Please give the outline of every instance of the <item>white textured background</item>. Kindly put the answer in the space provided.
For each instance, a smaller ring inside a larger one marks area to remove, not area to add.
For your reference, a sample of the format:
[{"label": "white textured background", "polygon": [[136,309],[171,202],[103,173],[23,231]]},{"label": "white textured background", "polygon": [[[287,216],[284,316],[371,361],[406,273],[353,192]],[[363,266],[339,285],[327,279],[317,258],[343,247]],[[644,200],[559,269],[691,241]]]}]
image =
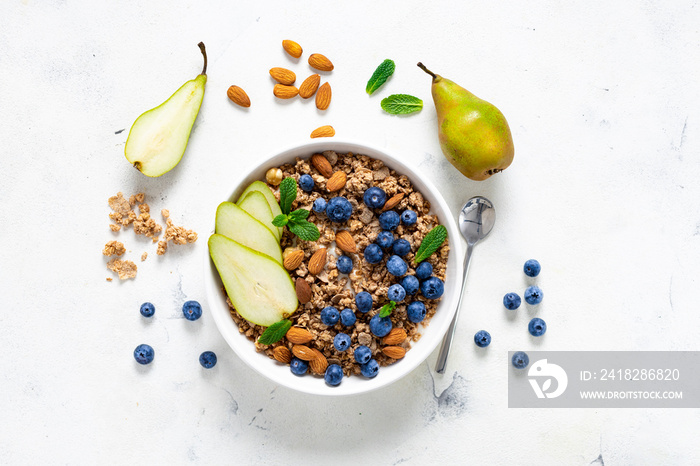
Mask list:
[{"label": "white textured background", "polygon": [[[700,92],[700,7],[696,1],[488,2],[336,2],[123,1],[119,2],[4,0],[0,5],[0,281],[3,308],[0,314],[0,463],[5,464],[438,464],[697,464],[700,459],[698,410],[519,410],[507,408],[507,351],[521,349],[583,350],[699,350],[697,296],[700,254]],[[238,175],[265,156],[303,139],[321,124],[333,124],[339,139],[360,139],[404,155],[437,184],[455,212],[471,195],[486,195],[497,207],[497,224],[491,236],[475,251],[449,376],[433,379],[430,361],[391,387],[358,398],[319,399],[292,392],[261,378],[229,351],[206,311],[202,269],[213,212]],[[429,78],[414,66],[419,61],[497,105],[509,119],[516,144],[515,162],[506,172],[480,184],[464,178],[445,161],[438,147]],[[198,41],[205,41],[210,57],[207,93],[186,154],[178,167],[160,179],[148,179],[131,168],[122,155],[128,129],[138,114],[160,103],[201,69]],[[129,194],[144,190],[153,211],[169,208],[175,222],[201,232],[196,245],[175,247],[159,258],[153,245],[129,231],[117,235],[139,266],[137,280],[109,283],[101,248],[109,239],[107,198],[119,191]],[[337,68],[326,76],[333,86],[333,103],[325,113],[308,101],[276,102],[268,69],[277,65],[294,69],[300,80],[312,72],[304,60],[313,51],[328,55]],[[525,290],[522,262],[532,257],[544,264],[538,281],[546,296],[537,313],[549,323],[547,335],[536,342],[527,332],[528,312],[523,308],[510,320],[500,303],[504,292]],[[383,114],[378,102],[391,93],[412,93],[427,103],[422,113],[404,118]],[[364,93],[365,82],[384,57],[396,60],[396,74],[371,98]],[[232,83],[245,88],[254,104],[248,111],[231,105],[224,94]],[[187,299],[199,299],[205,306],[204,317],[193,324],[182,319],[179,306]],[[138,368],[130,353],[142,341],[155,346],[156,361]],[[279,45],[286,37],[298,41],[306,51],[300,61],[288,59]],[[198,354],[209,348],[220,356],[216,368],[207,372],[198,365]],[[494,343],[481,352],[470,341],[479,328],[489,329]],[[156,304],[156,317],[148,322],[137,313],[144,300]],[[137,260],[144,250],[151,255],[145,263]]]}]

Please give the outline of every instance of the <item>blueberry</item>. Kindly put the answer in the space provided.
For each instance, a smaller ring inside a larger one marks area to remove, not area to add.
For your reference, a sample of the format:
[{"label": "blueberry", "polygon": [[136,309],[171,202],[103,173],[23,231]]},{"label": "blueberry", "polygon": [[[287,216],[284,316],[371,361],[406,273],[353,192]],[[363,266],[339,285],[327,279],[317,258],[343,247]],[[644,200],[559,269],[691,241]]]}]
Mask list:
[{"label": "blueberry", "polygon": [[398,256],[393,254],[387,262],[386,266],[389,273],[395,276],[400,277],[406,274],[408,267],[405,261]]},{"label": "blueberry", "polygon": [[402,257],[408,254],[411,250],[411,246],[409,242],[405,239],[401,238],[396,240],[392,245],[392,249],[395,255]]},{"label": "blueberry", "polygon": [[336,264],[337,269],[341,273],[347,274],[351,272],[353,268],[353,262],[351,258],[347,256],[343,255],[337,259]]},{"label": "blueberry", "polygon": [[384,230],[393,230],[399,225],[400,221],[399,214],[394,211],[390,210],[382,213],[379,217],[379,221],[380,227]]},{"label": "blueberry", "polygon": [[333,326],[339,321],[340,317],[338,310],[334,307],[330,306],[326,306],[321,312],[321,319],[322,323],[328,326]]},{"label": "blueberry", "polygon": [[372,243],[367,245],[364,251],[364,257],[367,262],[371,264],[375,264],[380,263],[383,257],[383,253],[380,247],[376,243]]},{"label": "blueberry", "polygon": [[391,331],[392,327],[392,323],[389,317],[381,317],[377,313],[370,321],[370,330],[375,336],[379,337],[383,337],[387,335]]},{"label": "blueberry", "polygon": [[340,312],[340,320],[341,324],[347,327],[350,327],[354,325],[356,321],[356,317],[354,312],[351,309],[348,308],[344,309]]},{"label": "blueberry", "polygon": [[141,304],[140,311],[141,315],[148,318],[153,316],[155,312],[155,307],[152,303],[148,302]]},{"label": "blueberry", "polygon": [[357,363],[361,364],[365,364],[369,362],[372,356],[372,353],[370,348],[364,345],[359,345],[354,351],[354,357]]},{"label": "blueberry", "polygon": [[525,262],[524,267],[524,273],[530,277],[534,277],[538,276],[541,270],[541,265],[537,260],[531,259]]},{"label": "blueberry", "polygon": [[531,286],[526,289],[524,296],[526,302],[531,305],[535,305],[541,302],[543,298],[543,293],[541,289],[537,286]]},{"label": "blueberry", "polygon": [[308,362],[295,357],[292,357],[290,364],[290,369],[292,373],[299,376],[303,375],[307,372],[308,368]]},{"label": "blueberry", "polygon": [[379,371],[379,365],[376,360],[370,359],[367,363],[360,365],[361,373],[364,377],[371,378],[375,377]]},{"label": "blueberry", "polygon": [[404,277],[401,283],[404,289],[408,295],[413,295],[418,291],[419,287],[419,280],[413,275],[409,275]]},{"label": "blueberry", "polygon": [[326,209],[326,214],[329,220],[333,222],[340,223],[347,221],[351,216],[353,209],[349,201],[345,197],[340,196],[332,198],[328,201]]},{"label": "blueberry", "polygon": [[392,246],[394,239],[394,234],[390,231],[381,231],[377,236],[374,242],[382,248],[382,249],[386,249]]},{"label": "blueberry", "polygon": [[299,179],[299,186],[302,190],[306,192],[310,192],[313,190],[315,183],[313,179],[310,175],[307,174],[303,174]]},{"label": "blueberry", "polygon": [[325,212],[327,205],[327,204],[326,200],[322,198],[319,198],[314,201],[312,208],[313,212],[320,213]]},{"label": "blueberry", "polygon": [[412,322],[417,323],[421,322],[425,317],[426,313],[426,309],[424,303],[420,301],[415,301],[408,305],[407,310],[407,315],[408,319]]},{"label": "blueberry", "polygon": [[154,358],[154,351],[152,347],[146,344],[141,344],[135,348],[133,355],[136,361],[140,364],[144,365],[148,364],[152,362]]},{"label": "blueberry", "polygon": [[437,299],[441,297],[444,291],[444,285],[443,281],[438,278],[433,276],[422,282],[420,286],[421,292],[423,296],[429,299]]},{"label": "blueberry", "polygon": [[519,351],[513,354],[512,359],[512,363],[515,368],[519,369],[523,369],[527,367],[529,363],[529,357],[525,352]]},{"label": "blueberry", "polygon": [[358,309],[361,313],[367,313],[372,309],[373,305],[373,299],[370,293],[366,291],[362,291],[355,296],[355,302]]},{"label": "blueberry", "polygon": [[196,301],[186,301],[183,306],[182,309],[184,316],[187,320],[194,321],[200,318],[202,314],[202,309],[200,304]]},{"label": "blueberry", "polygon": [[416,277],[420,280],[424,280],[428,278],[432,275],[433,271],[432,265],[428,262],[424,262],[426,261],[420,263],[416,269]]},{"label": "blueberry", "polygon": [[217,362],[217,357],[215,353],[211,351],[204,351],[199,357],[199,361],[202,366],[207,369],[213,368]]},{"label": "blueberry", "polygon": [[474,341],[477,346],[481,347],[485,347],[489,345],[491,341],[491,338],[490,333],[484,330],[479,330],[474,336]]},{"label": "blueberry", "polygon": [[529,322],[528,329],[530,334],[536,337],[538,337],[542,335],[546,332],[547,328],[545,321],[539,318],[534,318]]},{"label": "blueberry", "polygon": [[506,294],[503,299],[503,304],[506,308],[510,310],[514,310],[518,308],[521,304],[521,300],[520,296],[516,293],[511,292]]},{"label": "blueberry", "polygon": [[346,351],[351,345],[351,340],[350,336],[344,333],[338,333],[334,338],[333,342],[334,346],[337,351],[342,352]]},{"label": "blueberry", "polygon": [[332,386],[336,386],[340,384],[342,380],[343,376],[343,372],[341,367],[337,364],[330,364],[326,370],[324,375],[324,379],[327,384]]},{"label": "blueberry", "polygon": [[384,190],[380,188],[376,187],[371,187],[366,190],[363,196],[363,200],[366,205],[371,209],[382,208],[386,201],[386,194]]},{"label": "blueberry", "polygon": [[411,210],[405,210],[401,215],[401,220],[404,225],[409,226],[410,226],[415,224],[417,220],[417,213]]},{"label": "blueberry", "polygon": [[387,293],[387,297],[390,301],[399,302],[403,301],[406,295],[406,292],[402,285],[398,284],[394,284],[389,287]]}]

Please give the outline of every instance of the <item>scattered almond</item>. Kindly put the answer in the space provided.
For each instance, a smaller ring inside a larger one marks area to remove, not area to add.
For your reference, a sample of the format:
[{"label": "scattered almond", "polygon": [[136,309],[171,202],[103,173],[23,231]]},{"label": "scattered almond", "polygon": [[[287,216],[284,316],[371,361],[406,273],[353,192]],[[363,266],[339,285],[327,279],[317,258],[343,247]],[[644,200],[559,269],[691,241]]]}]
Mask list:
[{"label": "scattered almond", "polygon": [[305,344],[313,340],[313,335],[307,330],[300,327],[291,327],[286,334],[286,339],[295,344]]},{"label": "scattered almond", "polygon": [[250,100],[248,96],[244,90],[238,86],[232,85],[227,91],[227,95],[230,100],[234,103],[242,107],[248,108],[251,104]]},{"label": "scattered almond", "polygon": [[295,58],[300,58],[302,54],[303,50],[301,46],[297,42],[290,40],[283,40],[282,44],[285,51],[291,56]]},{"label": "scattered almond", "polygon": [[336,233],[335,239],[338,247],[345,252],[350,253],[356,253],[356,245],[354,240],[351,234],[346,230],[341,230]]},{"label": "scattered almond", "polygon": [[295,288],[298,300],[302,304],[306,304],[311,300],[312,296],[312,292],[308,282],[302,278],[298,277],[295,283]]},{"label": "scattered almond", "polygon": [[305,361],[310,361],[315,359],[316,355],[311,348],[304,345],[294,345],[292,348],[292,352],[294,356]]},{"label": "scattered almond", "polygon": [[325,110],[329,107],[331,100],[332,91],[330,85],[327,81],[319,88],[317,92],[315,101],[316,105],[319,110]]},{"label": "scattered almond", "polygon": [[405,330],[401,328],[394,327],[390,332],[390,333],[383,338],[382,343],[389,346],[396,345],[400,345],[407,338],[407,334]]},{"label": "scattered almond", "polygon": [[299,96],[305,99],[312,97],[318,89],[320,82],[320,74],[312,74],[303,81],[299,88]]},{"label": "scattered almond", "polygon": [[405,348],[398,346],[387,346],[381,349],[383,353],[390,358],[395,359],[400,359],[404,357],[406,352]]},{"label": "scattered almond", "polygon": [[314,253],[309,261],[308,270],[312,275],[316,275],[320,273],[323,269],[326,263],[327,257],[327,248],[320,248]]},{"label": "scattered almond", "polygon": [[309,360],[309,366],[312,372],[316,374],[323,375],[328,367],[328,361],[326,358],[318,349],[312,348],[315,356],[310,362]]},{"label": "scattered almond", "polygon": [[291,85],[276,84],[273,89],[273,93],[277,98],[284,99],[289,99],[294,97],[298,94],[298,90],[295,86]]},{"label": "scattered almond", "polygon": [[332,137],[335,135],[335,131],[333,127],[329,125],[325,125],[320,127],[313,130],[310,136],[312,138],[328,137]]},{"label": "scattered almond", "polygon": [[326,184],[326,189],[327,187],[328,192],[333,192],[337,191],[341,189],[345,186],[347,179],[345,172],[341,171],[336,171],[328,180]]},{"label": "scattered almond", "polygon": [[286,364],[290,363],[292,358],[292,354],[290,350],[284,346],[276,346],[273,351],[273,357],[279,362]]},{"label": "scattered almond", "polygon": [[387,201],[382,209],[382,211],[386,211],[392,209],[397,206],[404,196],[404,193],[399,193],[393,196]]},{"label": "scattered almond", "polygon": [[326,157],[321,154],[313,154],[311,157],[311,162],[314,167],[326,178],[330,178],[333,172],[330,163]]},{"label": "scattered almond", "polygon": [[334,68],[334,66],[330,60],[322,54],[315,53],[309,56],[308,61],[309,65],[314,68],[321,71],[332,71]]},{"label": "scattered almond", "polygon": [[296,80],[296,76],[294,72],[290,70],[284,68],[278,67],[274,67],[269,70],[270,76],[281,84],[288,85],[292,85]]},{"label": "scattered almond", "polygon": [[297,250],[288,254],[283,260],[283,266],[288,270],[294,270],[300,266],[303,261],[304,257],[304,250]]}]

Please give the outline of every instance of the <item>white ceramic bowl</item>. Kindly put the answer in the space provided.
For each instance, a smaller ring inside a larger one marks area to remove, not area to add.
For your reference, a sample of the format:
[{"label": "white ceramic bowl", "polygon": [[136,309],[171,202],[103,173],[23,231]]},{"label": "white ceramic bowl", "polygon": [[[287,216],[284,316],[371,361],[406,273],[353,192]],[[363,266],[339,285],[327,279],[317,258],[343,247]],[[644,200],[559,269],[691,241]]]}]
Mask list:
[{"label": "white ceramic bowl", "polygon": [[236,200],[246,186],[256,180],[264,180],[265,172],[270,168],[295,161],[295,157],[309,158],[313,153],[331,150],[341,153],[349,152],[366,155],[381,160],[389,167],[409,177],[414,187],[431,203],[431,209],[447,229],[451,249],[448,260],[444,293],[436,313],[422,333],[421,339],[414,343],[403,359],[387,367],[381,367],[378,375],[370,380],[360,376],[344,377],[340,385],[335,387],[328,386],[321,377],[307,375],[299,377],[292,374],[288,366],[279,363],[256,351],[254,344],[238,331],[238,327],[230,316],[223,289],[218,273],[208,256],[205,277],[209,309],[221,334],[237,355],[252,368],[275,383],[309,394],[334,396],[356,394],[377,389],[392,383],[409,373],[425,360],[441,342],[455,312],[460,289],[464,254],[461,237],[449,208],[437,189],[430,181],[421,176],[419,171],[407,164],[398,157],[366,144],[325,140],[295,146],[266,159],[259,166],[232,183],[231,191],[225,193],[210,206],[213,226],[217,204],[226,200]]}]

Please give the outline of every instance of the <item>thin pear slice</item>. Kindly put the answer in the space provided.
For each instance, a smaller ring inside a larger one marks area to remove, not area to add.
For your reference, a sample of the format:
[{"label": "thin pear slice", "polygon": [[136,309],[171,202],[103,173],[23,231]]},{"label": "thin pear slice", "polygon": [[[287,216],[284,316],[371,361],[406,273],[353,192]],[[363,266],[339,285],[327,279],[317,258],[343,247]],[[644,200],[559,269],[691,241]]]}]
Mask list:
[{"label": "thin pear slice", "polygon": [[249,214],[236,204],[229,202],[222,202],[217,209],[215,229],[216,233],[227,237],[241,244],[264,254],[281,264],[283,260],[279,242],[272,232],[264,225]]},{"label": "thin pear slice", "polygon": [[[249,185],[239,197],[237,203],[240,203],[251,191],[258,191],[264,195],[272,212],[273,218],[283,213],[274,195],[268,186],[263,181],[255,181]],[[278,230],[277,238],[281,238],[283,231],[283,227],[276,227]]]},{"label": "thin pear slice", "polygon": [[258,191],[251,191],[240,201],[238,205],[249,214],[266,226],[279,242],[280,237],[277,237],[279,231],[277,227],[272,224],[273,215],[268,203],[264,195]]},{"label": "thin pear slice", "polygon": [[297,310],[298,302],[293,283],[287,271],[280,265],[265,255],[244,246],[222,235],[213,234],[208,241],[210,255],[218,271],[227,293],[237,312],[251,323],[267,327],[293,314]]},{"label": "thin pear slice", "polygon": [[186,82],[168,99],[160,105],[144,113],[138,117],[132,126],[125,145],[125,157],[131,164],[145,175],[151,177],[158,177],[168,172],[179,163],[185,152],[193,125],[198,114],[203,100],[207,78],[206,73],[207,60],[204,44],[200,42],[199,46],[204,58],[204,67],[202,73],[192,80]]}]

